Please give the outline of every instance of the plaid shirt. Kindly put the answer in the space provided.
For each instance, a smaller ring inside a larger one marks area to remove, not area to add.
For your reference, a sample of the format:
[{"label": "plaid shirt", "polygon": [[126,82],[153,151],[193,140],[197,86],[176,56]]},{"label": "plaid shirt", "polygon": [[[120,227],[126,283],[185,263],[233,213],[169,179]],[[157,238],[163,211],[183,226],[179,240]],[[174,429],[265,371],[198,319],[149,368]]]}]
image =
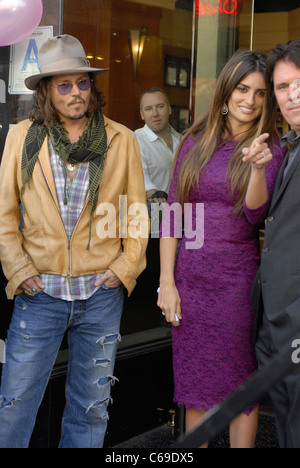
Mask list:
[{"label": "plaid shirt", "polygon": [[[78,165],[72,183],[68,173],[67,182],[65,180],[63,167],[64,163],[61,157],[55,152],[50,142],[49,152],[60,210],[60,212],[67,236],[70,241],[75,227],[85,204],[89,189],[89,163],[83,163]],[[77,277],[65,277],[57,275],[53,275],[41,274],[41,280],[47,288],[43,291],[51,296],[65,300],[70,301],[87,299],[93,295],[96,290],[94,286],[95,281],[103,274],[88,275]],[[67,205],[64,204],[65,190],[65,183],[67,184],[66,189]]]}]

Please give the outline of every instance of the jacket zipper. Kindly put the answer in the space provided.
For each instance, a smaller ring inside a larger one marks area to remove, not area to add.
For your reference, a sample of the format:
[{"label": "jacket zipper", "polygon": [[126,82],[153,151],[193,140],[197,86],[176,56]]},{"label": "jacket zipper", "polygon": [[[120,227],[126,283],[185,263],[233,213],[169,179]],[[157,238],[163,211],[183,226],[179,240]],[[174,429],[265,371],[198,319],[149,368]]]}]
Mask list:
[{"label": "jacket zipper", "polygon": [[[48,190],[55,205],[62,223],[64,228],[64,231],[66,235],[68,243],[68,278],[72,278],[72,272],[71,268],[72,264],[71,259],[71,242],[80,220],[87,206],[89,197],[87,195],[84,207],[77,221],[77,222],[70,239],[68,238],[63,221],[60,211],[56,204],[45,175],[41,164],[40,160],[38,159],[40,167],[42,173],[47,186]],[[106,154],[107,154],[110,147],[114,138],[119,132],[116,132],[112,137],[107,147]]]},{"label": "jacket zipper", "polygon": [[[73,231],[70,239],[68,239],[69,260],[69,266],[68,264],[69,270],[69,277],[72,277],[71,272],[72,271],[71,268],[72,264],[71,259],[71,245],[72,239],[75,234],[77,227],[82,216],[87,206],[89,199],[89,198],[87,195],[84,207],[78,219],[75,227]],[[107,147],[106,154],[107,154],[110,147],[114,138],[118,133],[114,134],[116,135],[113,135]]]},{"label": "jacket zipper", "polygon": [[64,231],[67,238],[68,245],[68,249],[69,253],[68,256],[68,277],[71,277],[71,273],[70,266],[71,262],[70,255],[70,240],[67,235],[63,221],[60,211],[56,203],[52,193],[51,191],[45,175],[39,159],[38,159],[41,171],[45,181],[47,187],[52,199],[58,213],[60,219],[63,226]]}]

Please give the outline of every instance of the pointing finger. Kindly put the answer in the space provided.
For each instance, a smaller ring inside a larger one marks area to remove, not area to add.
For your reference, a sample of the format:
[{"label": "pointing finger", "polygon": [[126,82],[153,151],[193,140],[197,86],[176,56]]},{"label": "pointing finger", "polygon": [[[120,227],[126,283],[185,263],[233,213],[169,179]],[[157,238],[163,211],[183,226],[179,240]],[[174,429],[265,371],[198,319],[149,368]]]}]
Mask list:
[{"label": "pointing finger", "polygon": [[253,145],[256,146],[262,144],[268,139],[270,135],[268,133],[264,133],[254,140]]}]

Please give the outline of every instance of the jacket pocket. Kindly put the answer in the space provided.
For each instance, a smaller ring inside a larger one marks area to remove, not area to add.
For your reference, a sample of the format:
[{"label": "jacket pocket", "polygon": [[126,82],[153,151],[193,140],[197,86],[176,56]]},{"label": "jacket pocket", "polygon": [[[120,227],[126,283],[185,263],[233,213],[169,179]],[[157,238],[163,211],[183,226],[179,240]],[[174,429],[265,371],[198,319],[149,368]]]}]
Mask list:
[{"label": "jacket pocket", "polygon": [[24,251],[28,254],[32,261],[36,269],[41,273],[55,269],[53,265],[54,260],[49,252],[49,248],[47,248],[47,240],[41,225],[35,225],[27,228],[22,228],[23,242],[23,247]]}]

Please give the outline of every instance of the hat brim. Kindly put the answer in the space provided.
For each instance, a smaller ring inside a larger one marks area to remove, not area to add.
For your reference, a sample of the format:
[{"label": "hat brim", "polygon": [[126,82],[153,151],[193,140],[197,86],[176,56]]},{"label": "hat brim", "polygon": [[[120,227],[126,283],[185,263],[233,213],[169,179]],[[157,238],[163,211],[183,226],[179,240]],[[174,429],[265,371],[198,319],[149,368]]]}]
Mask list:
[{"label": "hat brim", "polygon": [[27,77],[24,81],[27,88],[33,91],[35,91],[37,86],[41,79],[48,77],[71,74],[86,73],[93,73],[95,77],[96,76],[100,75],[110,70],[108,69],[100,69],[89,67],[84,67],[74,70],[73,68],[72,70],[68,69],[56,71],[45,73],[41,73]]}]

